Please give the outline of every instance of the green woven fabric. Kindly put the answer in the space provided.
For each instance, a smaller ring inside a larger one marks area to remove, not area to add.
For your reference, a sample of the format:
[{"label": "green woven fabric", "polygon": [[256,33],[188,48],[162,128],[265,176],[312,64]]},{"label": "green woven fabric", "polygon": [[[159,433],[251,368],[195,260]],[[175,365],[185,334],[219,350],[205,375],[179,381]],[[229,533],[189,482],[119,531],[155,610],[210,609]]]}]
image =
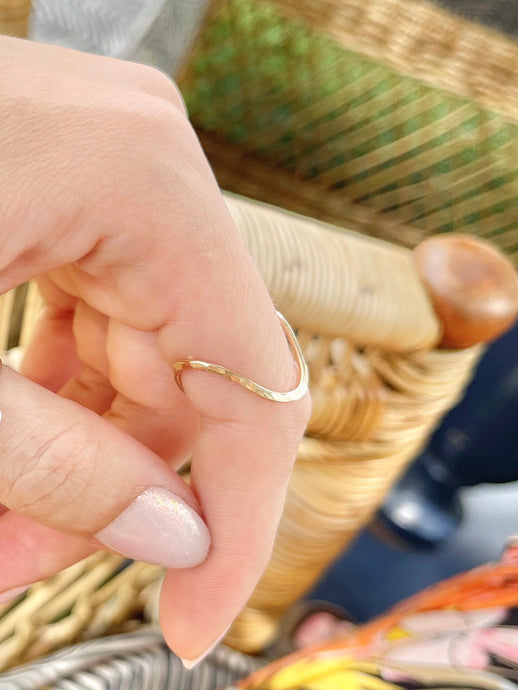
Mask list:
[{"label": "green woven fabric", "polygon": [[343,194],[352,202],[378,209],[384,217],[432,232],[465,231],[495,239],[510,254],[518,250],[518,188],[518,125],[502,115],[483,109],[468,100],[396,72],[386,65],[343,47],[299,22],[284,18],[275,6],[260,0],[225,0],[208,22],[181,86],[195,127],[214,133],[322,187],[326,194]]}]

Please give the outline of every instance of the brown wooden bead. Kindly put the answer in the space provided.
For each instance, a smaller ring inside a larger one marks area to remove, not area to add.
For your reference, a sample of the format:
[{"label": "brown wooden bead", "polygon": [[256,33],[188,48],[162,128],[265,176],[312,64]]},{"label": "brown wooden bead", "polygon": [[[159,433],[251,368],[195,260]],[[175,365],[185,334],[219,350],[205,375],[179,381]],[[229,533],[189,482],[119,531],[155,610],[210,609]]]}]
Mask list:
[{"label": "brown wooden bead", "polygon": [[443,328],[443,336],[439,347],[459,349],[492,340],[509,328],[518,315],[518,279],[512,263],[488,242],[466,235],[449,234],[431,237],[420,244],[414,251],[415,260],[419,274],[431,298],[435,310]]}]

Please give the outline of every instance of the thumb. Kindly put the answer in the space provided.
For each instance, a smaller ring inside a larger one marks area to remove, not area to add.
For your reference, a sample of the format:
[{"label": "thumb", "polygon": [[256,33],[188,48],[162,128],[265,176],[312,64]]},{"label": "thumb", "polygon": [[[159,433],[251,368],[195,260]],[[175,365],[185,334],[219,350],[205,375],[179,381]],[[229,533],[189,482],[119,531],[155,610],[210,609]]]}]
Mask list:
[{"label": "thumb", "polygon": [[180,477],[148,449],[92,412],[41,387],[4,366],[0,373],[0,503],[10,509],[55,529],[96,539],[101,545],[129,557],[170,568],[187,568],[201,563],[206,557],[210,541],[208,530],[200,515],[195,497]]}]

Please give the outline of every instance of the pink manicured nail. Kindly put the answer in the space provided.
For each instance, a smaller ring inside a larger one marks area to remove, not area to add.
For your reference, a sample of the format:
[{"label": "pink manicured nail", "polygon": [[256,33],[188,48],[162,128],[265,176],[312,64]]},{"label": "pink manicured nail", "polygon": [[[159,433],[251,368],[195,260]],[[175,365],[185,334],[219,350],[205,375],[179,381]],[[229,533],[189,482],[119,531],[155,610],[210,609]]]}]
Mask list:
[{"label": "pink manicured nail", "polygon": [[173,493],[162,488],[155,487],[146,490],[140,495],[110,524],[96,535],[96,539],[105,546],[130,558],[169,568],[188,568],[199,564],[205,559],[210,545],[210,537],[208,529],[200,516],[181,499]]},{"label": "pink manicured nail", "polygon": [[187,659],[180,657],[183,665],[187,670],[191,670],[196,666],[211,653],[226,635],[230,627],[229,625],[218,638],[203,652],[198,656],[193,659]]},{"label": "pink manicured nail", "polygon": [[0,605],[3,605],[12,601],[16,599],[20,595],[28,589],[31,585],[24,585],[18,587],[12,588],[1,593],[0,594]]}]

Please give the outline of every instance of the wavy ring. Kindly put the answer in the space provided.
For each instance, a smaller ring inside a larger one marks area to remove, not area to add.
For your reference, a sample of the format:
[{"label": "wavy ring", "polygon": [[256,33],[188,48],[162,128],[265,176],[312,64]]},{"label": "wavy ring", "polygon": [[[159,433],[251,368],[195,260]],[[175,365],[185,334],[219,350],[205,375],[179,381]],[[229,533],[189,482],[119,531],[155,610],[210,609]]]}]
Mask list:
[{"label": "wavy ring", "polygon": [[308,390],[309,378],[308,368],[296,336],[288,322],[278,310],[277,315],[280,321],[293,354],[301,377],[296,387],[290,391],[280,392],[269,389],[234,371],[220,365],[197,360],[180,360],[173,365],[175,380],[180,390],[185,393],[181,377],[184,368],[189,368],[196,370],[201,370],[216,374],[232,381],[254,394],[271,401],[284,403],[299,400],[304,397]]}]

